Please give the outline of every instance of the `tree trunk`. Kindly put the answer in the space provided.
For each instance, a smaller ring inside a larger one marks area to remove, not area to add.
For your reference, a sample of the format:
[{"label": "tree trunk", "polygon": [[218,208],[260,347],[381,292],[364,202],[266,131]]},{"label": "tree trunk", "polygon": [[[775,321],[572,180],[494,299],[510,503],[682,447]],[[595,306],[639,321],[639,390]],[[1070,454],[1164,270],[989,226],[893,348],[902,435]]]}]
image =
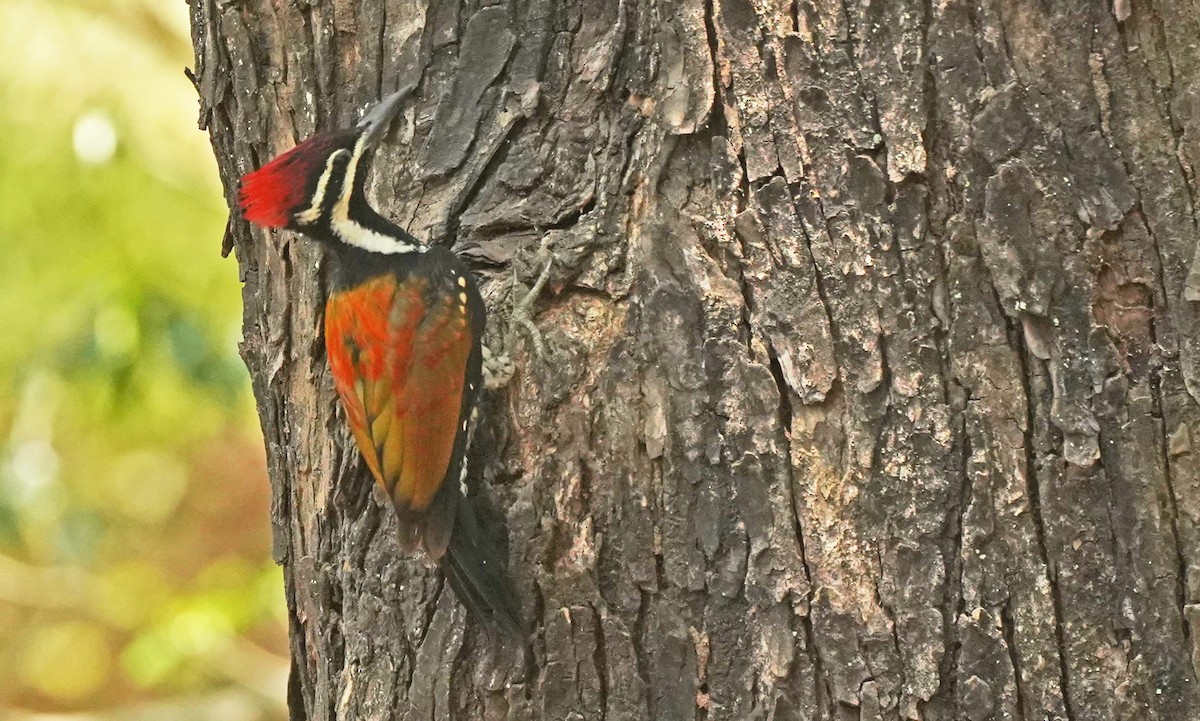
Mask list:
[{"label": "tree trunk", "polygon": [[376,496],[340,420],[319,334],[325,266],[317,246],[290,234],[253,233],[235,214],[228,233],[245,283],[244,356],[253,380],[271,465],[276,559],[284,566],[294,668],[290,696],[293,719],[1076,719],[1200,719],[1196,673],[1200,648],[1200,302],[1196,171],[1200,150],[1200,12],[1186,0],[920,0],[591,0],[587,2],[416,0],[191,0],[201,111],[230,198],[240,175],[316,131],[352,123],[367,103],[412,80],[419,88],[376,163],[372,193],[388,215],[435,244],[471,242],[512,266],[486,283],[496,323],[503,325],[514,275],[530,285],[543,238],[555,254],[551,288],[536,305],[543,355],[523,343],[513,384],[484,402],[490,430],[477,499],[502,543],[535,630],[526,663],[502,663],[429,564],[399,553],[391,511]]}]

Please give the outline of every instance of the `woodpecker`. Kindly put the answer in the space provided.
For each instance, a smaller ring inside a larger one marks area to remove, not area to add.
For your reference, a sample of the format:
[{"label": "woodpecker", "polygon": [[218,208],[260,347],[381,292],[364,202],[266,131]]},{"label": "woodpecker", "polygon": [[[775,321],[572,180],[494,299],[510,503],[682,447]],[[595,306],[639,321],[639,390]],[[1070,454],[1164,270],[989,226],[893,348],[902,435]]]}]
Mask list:
[{"label": "woodpecker", "polygon": [[410,552],[420,549],[437,561],[462,604],[487,625],[519,636],[525,631],[518,599],[499,555],[483,538],[475,515],[464,494],[468,472],[466,460],[477,400],[484,383],[482,338],[487,314],[475,279],[466,264],[448,249],[425,244],[378,213],[366,200],[365,185],[372,156],[406,95],[407,88],[383,99],[354,127],[319,133],[242,178],[238,201],[245,219],[260,226],[293,230],[319,242],[332,252],[331,287],[325,302],[325,344],[330,368],[353,438],[374,479],[389,496],[399,521],[401,547]]}]

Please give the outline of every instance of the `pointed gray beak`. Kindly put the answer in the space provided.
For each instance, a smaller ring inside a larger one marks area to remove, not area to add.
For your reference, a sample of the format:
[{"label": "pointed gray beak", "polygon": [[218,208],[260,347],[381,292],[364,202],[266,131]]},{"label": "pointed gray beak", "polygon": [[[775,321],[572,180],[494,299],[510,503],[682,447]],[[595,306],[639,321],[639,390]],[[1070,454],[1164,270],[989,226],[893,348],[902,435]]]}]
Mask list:
[{"label": "pointed gray beak", "polygon": [[411,93],[415,86],[411,84],[400,89],[383,99],[367,112],[359,122],[358,127],[365,129],[364,137],[366,141],[366,148],[372,148],[380,142],[405,99]]}]

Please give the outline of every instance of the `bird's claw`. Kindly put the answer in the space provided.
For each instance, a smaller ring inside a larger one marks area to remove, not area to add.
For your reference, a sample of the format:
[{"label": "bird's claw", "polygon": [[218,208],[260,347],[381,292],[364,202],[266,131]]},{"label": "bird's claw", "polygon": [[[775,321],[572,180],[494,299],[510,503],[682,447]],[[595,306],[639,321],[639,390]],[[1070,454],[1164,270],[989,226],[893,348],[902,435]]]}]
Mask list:
[{"label": "bird's claw", "polygon": [[510,355],[506,353],[497,354],[492,352],[491,348],[487,345],[482,345],[482,371],[484,387],[489,390],[494,390],[505,387],[511,380],[515,372],[515,366]]},{"label": "bird's claw", "polygon": [[[533,321],[532,307],[548,282],[554,259],[547,240],[543,239],[539,249],[539,255],[546,255],[546,262],[534,284],[524,296],[512,306],[507,328],[503,338],[503,352],[497,353],[487,346],[483,347],[483,371],[485,388],[496,389],[506,386],[515,373],[515,367],[512,357],[519,332],[523,330],[531,345],[534,355],[540,360],[545,357],[545,348],[541,334]],[[514,269],[511,292],[514,298],[520,286]]]},{"label": "bird's claw", "polygon": [[[553,264],[553,255],[549,252],[547,243],[543,241],[539,254],[544,253],[547,257],[544,267],[532,287],[521,300],[516,303],[510,321],[509,336],[507,340],[515,342],[516,328],[518,326],[524,329],[539,360],[545,357],[544,346],[540,332],[532,321],[532,308],[535,301],[540,295],[548,281]],[[517,281],[514,273],[514,292],[516,291]]]}]

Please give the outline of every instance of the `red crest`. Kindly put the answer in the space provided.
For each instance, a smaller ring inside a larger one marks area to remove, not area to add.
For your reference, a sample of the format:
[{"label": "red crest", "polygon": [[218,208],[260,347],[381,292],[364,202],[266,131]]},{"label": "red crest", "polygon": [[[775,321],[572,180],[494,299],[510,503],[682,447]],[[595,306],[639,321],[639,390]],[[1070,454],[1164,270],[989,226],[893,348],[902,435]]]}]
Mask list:
[{"label": "red crest", "polygon": [[335,149],[346,146],[348,140],[358,134],[357,128],[318,134],[274,159],[257,170],[242,176],[239,192],[239,204],[245,219],[260,226],[280,228],[288,226],[292,221],[293,214],[308,207],[316,180],[324,170],[326,159]]}]

